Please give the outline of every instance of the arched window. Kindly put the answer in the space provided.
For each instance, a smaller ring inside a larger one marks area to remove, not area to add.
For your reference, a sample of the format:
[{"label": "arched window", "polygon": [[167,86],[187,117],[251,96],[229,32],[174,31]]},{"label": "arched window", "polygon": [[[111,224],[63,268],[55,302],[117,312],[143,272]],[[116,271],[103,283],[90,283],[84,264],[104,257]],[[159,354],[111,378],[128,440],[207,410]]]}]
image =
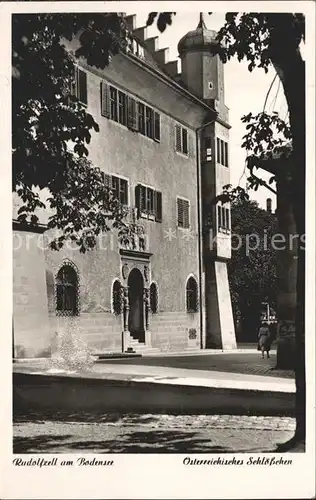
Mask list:
[{"label": "arched window", "polygon": [[78,278],[77,274],[75,270],[72,266],[68,265],[63,265],[59,271],[56,278],[56,294],[57,300],[56,309],[59,314],[68,315],[78,315]]},{"label": "arched window", "polygon": [[196,280],[192,277],[190,277],[187,282],[186,287],[186,300],[187,312],[197,312],[198,310],[198,288]]},{"label": "arched window", "polygon": [[152,313],[157,313],[158,307],[158,291],[157,286],[155,283],[151,283],[150,288],[150,308]]},{"label": "arched window", "polygon": [[114,314],[119,315],[120,315],[122,311],[121,294],[121,284],[119,280],[115,280],[113,284],[112,291],[112,302],[113,310]]}]

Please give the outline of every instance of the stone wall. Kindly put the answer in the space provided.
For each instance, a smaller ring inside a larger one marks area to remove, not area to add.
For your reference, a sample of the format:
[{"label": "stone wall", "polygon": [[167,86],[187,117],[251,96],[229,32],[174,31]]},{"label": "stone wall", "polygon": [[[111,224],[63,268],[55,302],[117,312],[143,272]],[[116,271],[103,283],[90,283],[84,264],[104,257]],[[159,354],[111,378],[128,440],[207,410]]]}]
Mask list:
[{"label": "stone wall", "polygon": [[30,232],[13,231],[13,264],[14,268],[13,277],[13,315],[14,339],[15,349],[14,356],[18,358],[23,357],[43,357],[50,356],[51,338],[51,334],[48,322],[48,306],[46,289],[45,266],[45,262],[42,241],[42,235]]}]

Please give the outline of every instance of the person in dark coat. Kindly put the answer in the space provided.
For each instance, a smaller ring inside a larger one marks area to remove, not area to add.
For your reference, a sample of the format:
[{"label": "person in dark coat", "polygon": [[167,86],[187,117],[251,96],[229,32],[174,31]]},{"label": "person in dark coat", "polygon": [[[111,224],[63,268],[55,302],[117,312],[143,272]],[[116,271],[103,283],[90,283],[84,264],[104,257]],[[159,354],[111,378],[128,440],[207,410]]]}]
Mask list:
[{"label": "person in dark coat", "polygon": [[264,352],[267,352],[267,358],[271,357],[270,356],[269,353],[271,346],[271,335],[269,327],[267,323],[262,323],[262,324],[259,330],[258,337],[258,342],[259,350],[260,348],[262,354],[262,358],[264,358]]}]

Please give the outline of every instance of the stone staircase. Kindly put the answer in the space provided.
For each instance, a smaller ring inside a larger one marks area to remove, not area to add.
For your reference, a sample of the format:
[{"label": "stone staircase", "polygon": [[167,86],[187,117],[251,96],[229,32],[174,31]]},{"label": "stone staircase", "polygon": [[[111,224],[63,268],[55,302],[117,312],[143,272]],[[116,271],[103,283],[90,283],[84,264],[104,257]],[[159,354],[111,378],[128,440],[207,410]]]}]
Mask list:
[{"label": "stone staircase", "polygon": [[153,353],[157,353],[161,352],[160,349],[147,346],[146,345],[145,343],[140,342],[136,339],[134,339],[130,334],[129,338],[125,352],[132,352],[131,350],[138,354],[147,353],[145,354]]}]

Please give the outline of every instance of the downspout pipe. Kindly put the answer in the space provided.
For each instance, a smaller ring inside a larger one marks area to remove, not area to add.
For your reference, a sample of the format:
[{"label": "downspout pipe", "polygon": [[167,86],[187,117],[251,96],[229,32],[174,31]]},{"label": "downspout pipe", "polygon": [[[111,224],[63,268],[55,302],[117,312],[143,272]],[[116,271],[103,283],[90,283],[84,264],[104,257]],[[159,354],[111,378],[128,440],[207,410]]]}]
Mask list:
[{"label": "downspout pipe", "polygon": [[203,341],[203,338],[205,330],[205,317],[206,309],[204,305],[205,303],[205,289],[203,277],[203,235],[202,224],[203,220],[202,207],[202,201],[201,197],[202,191],[202,180],[200,147],[201,145],[201,132],[208,126],[214,124],[216,117],[210,121],[204,124],[196,129],[196,151],[197,173],[197,194],[198,216],[198,255],[199,281],[199,289],[200,305],[199,309],[200,313],[200,347],[201,349],[205,348]]}]

